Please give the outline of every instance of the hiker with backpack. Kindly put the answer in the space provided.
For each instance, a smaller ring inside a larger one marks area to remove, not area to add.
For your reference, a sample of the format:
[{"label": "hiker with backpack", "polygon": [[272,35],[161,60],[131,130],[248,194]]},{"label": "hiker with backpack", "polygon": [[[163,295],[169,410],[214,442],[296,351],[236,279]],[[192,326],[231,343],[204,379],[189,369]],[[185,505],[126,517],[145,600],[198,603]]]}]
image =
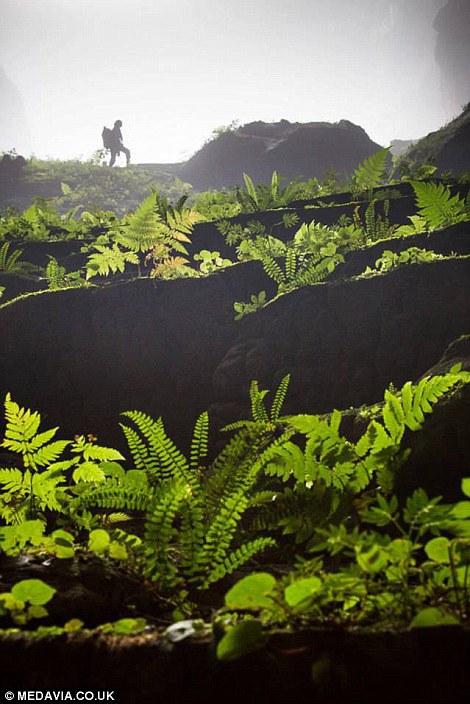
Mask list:
[{"label": "hiker with backpack", "polygon": [[122,120],[116,120],[112,130],[104,126],[102,134],[104,148],[109,149],[111,154],[109,165],[111,168],[114,164],[117,156],[122,152],[126,155],[126,165],[128,166],[130,162],[130,150],[125,147],[123,143],[123,139],[121,130],[122,124]]}]

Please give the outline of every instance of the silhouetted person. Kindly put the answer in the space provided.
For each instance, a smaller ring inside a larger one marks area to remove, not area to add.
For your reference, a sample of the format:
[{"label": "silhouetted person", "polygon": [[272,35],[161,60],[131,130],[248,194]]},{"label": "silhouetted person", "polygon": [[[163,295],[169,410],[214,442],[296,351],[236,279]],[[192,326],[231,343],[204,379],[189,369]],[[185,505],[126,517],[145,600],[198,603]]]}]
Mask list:
[{"label": "silhouetted person", "polygon": [[111,154],[109,166],[111,167],[114,165],[117,155],[119,155],[121,151],[125,154],[126,158],[127,165],[129,165],[131,155],[130,150],[125,147],[123,143],[123,139],[121,130],[122,124],[122,120],[116,120],[113,128],[111,131],[109,146]]}]

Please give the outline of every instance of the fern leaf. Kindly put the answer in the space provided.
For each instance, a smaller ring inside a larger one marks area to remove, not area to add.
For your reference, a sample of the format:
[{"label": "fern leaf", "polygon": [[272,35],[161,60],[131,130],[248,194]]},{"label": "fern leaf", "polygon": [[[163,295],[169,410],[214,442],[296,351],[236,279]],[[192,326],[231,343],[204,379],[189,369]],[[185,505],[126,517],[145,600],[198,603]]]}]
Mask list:
[{"label": "fern leaf", "polygon": [[288,374],[283,377],[276,391],[274,399],[271,407],[270,414],[271,421],[274,422],[278,420],[283,405],[287,394],[291,376]]},{"label": "fern leaf", "polygon": [[269,256],[265,254],[261,256],[261,260],[266,274],[276,283],[279,285],[286,284],[286,277],[284,273],[279,265],[274,258]]},{"label": "fern leaf", "polygon": [[455,223],[467,218],[465,202],[459,195],[452,196],[449,186],[440,183],[436,184],[418,181],[411,181],[412,185],[415,192],[416,200],[419,211],[419,216],[425,219],[430,229],[438,229]]},{"label": "fern leaf", "polygon": [[148,488],[144,486],[140,488],[136,486],[124,486],[109,480],[101,485],[95,486],[84,492],[72,502],[72,507],[79,509],[97,508],[115,511],[125,511],[142,512],[146,510],[150,499]]},{"label": "fern leaf", "polygon": [[252,180],[248,174],[243,173],[243,178],[245,185],[246,190],[248,195],[252,201],[254,206],[259,207],[258,194],[255,186]]},{"label": "fern leaf", "polygon": [[146,516],[144,540],[145,544],[145,556],[146,560],[145,573],[153,580],[161,580],[164,586],[170,585],[176,578],[176,568],[168,558],[170,543],[174,530],[173,523],[181,504],[188,495],[188,486],[176,480],[165,480],[157,489],[150,503]]},{"label": "fern leaf", "polygon": [[353,175],[353,182],[357,190],[362,191],[368,190],[374,188],[379,185],[383,177],[385,170],[386,162],[389,152],[389,148],[384,148],[364,160],[355,171]]},{"label": "fern leaf", "polygon": [[390,436],[397,445],[400,442],[404,432],[404,425],[405,415],[399,399],[391,392],[387,390],[385,393],[385,404],[382,413],[385,426]]},{"label": "fern leaf", "polygon": [[253,380],[250,385],[249,393],[252,416],[254,421],[262,423],[269,423],[269,417],[264,404],[264,399],[268,392],[265,390],[260,390],[257,381]]},{"label": "fern leaf", "polygon": [[276,546],[276,540],[269,538],[259,538],[241,545],[236,549],[227,555],[227,557],[212,570],[208,575],[202,586],[204,588],[208,588],[213,583],[218,581],[227,575],[232,573],[237,569],[251,560],[254,556],[267,549]]},{"label": "fern leaf", "polygon": [[126,231],[121,241],[128,247],[134,251],[138,251],[145,252],[152,248],[166,232],[164,224],[156,209],[156,194],[152,192],[138,207],[133,214],[129,216]]},{"label": "fern leaf", "polygon": [[204,411],[198,418],[196,422],[193,434],[190,453],[190,468],[194,471],[199,468],[203,460],[207,456],[208,448],[208,442],[209,420],[208,413]]},{"label": "fern leaf", "polygon": [[15,491],[19,490],[22,484],[23,480],[23,476],[22,472],[18,469],[14,468],[2,468],[0,471],[0,483],[3,487],[3,490],[7,492],[10,491]]},{"label": "fern leaf", "polygon": [[279,198],[280,188],[280,180],[279,175],[276,170],[272,172],[271,185],[271,198],[274,204],[276,204]]}]

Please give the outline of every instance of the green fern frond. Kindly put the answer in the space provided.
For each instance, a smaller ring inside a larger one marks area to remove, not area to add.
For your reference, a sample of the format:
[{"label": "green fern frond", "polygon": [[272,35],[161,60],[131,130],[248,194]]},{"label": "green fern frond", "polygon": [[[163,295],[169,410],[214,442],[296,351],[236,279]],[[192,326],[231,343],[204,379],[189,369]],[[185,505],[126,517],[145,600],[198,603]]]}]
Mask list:
[{"label": "green fern frond", "polygon": [[138,470],[142,470],[146,472],[149,478],[158,481],[162,479],[161,470],[161,464],[158,458],[150,452],[146,444],[134,429],[121,423],[120,425],[125,437],[130,451],[134,466]]},{"label": "green fern frond", "polygon": [[276,283],[279,285],[286,284],[286,276],[279,265],[273,257],[272,257],[265,254],[261,256],[261,259],[265,273]]},{"label": "green fern frond", "polygon": [[271,407],[270,414],[270,418],[272,422],[276,422],[279,418],[281,410],[288,392],[288,388],[290,383],[291,376],[292,375],[288,374],[283,377],[276,391],[274,399]]},{"label": "green fern frond", "polygon": [[264,471],[267,476],[274,476],[279,478],[286,483],[292,476],[299,482],[305,482],[305,458],[303,452],[295,443],[290,442],[286,442],[283,446],[278,449],[271,462],[267,463]]},{"label": "green fern frond", "polygon": [[209,417],[207,412],[203,412],[198,418],[195,425],[191,444],[190,457],[190,467],[193,472],[199,469],[204,459],[207,457],[208,447]]},{"label": "green fern frond", "polygon": [[220,580],[227,575],[232,573],[239,568],[251,560],[255,556],[261,552],[271,547],[275,547],[277,542],[273,539],[268,537],[266,538],[260,538],[247,542],[228,554],[228,556],[211,571],[202,585],[203,588],[208,588],[211,584]]},{"label": "green fern frond", "polygon": [[135,252],[145,252],[152,248],[161,238],[167,231],[163,222],[156,209],[156,194],[152,193],[140,204],[133,214],[129,216],[125,232],[120,236],[119,241],[127,247]]},{"label": "green fern frond", "polygon": [[353,182],[357,191],[365,191],[377,187],[380,183],[384,175],[386,162],[389,152],[389,148],[384,148],[364,160],[355,171],[353,175]]},{"label": "green fern frond", "polygon": [[243,173],[243,178],[246,190],[248,195],[252,202],[252,204],[257,210],[259,206],[259,203],[257,191],[255,186],[251,178],[247,173]]},{"label": "green fern frond", "polygon": [[222,563],[226,556],[239,525],[241,517],[248,507],[248,498],[242,486],[223,498],[216,514],[206,531],[203,544],[200,548],[196,556],[194,567],[195,572],[207,573],[209,569]]},{"label": "green fern frond", "polygon": [[465,202],[459,195],[452,196],[449,186],[439,183],[430,183],[418,181],[411,181],[412,185],[415,192],[417,205],[419,209],[419,216],[425,219],[430,229],[438,229],[459,222],[468,218]]},{"label": "green fern frond", "polygon": [[5,437],[0,446],[22,455],[24,466],[33,470],[43,467],[57,460],[65,448],[69,445],[71,441],[58,441],[50,442],[54,437],[58,429],[57,427],[41,433],[37,434],[40,425],[41,417],[39,413],[22,408],[11,399],[11,395],[7,394],[5,401],[5,414],[6,424]]},{"label": "green fern frond", "polygon": [[56,290],[64,287],[66,283],[66,279],[65,277],[66,271],[65,267],[61,266],[58,262],[54,257],[49,255],[49,261],[46,267],[45,272],[46,277],[48,284],[48,288],[51,290]]},{"label": "green fern frond", "polygon": [[297,269],[297,256],[295,251],[293,248],[289,248],[286,254],[285,271],[285,278],[290,281],[295,276]]},{"label": "green fern frond", "polygon": [[2,468],[0,471],[0,483],[3,487],[3,491],[8,492],[14,492],[19,490],[23,482],[23,476],[22,472],[18,469],[14,468]]},{"label": "green fern frond", "polygon": [[173,479],[164,481],[156,490],[149,505],[146,517],[144,538],[145,548],[145,574],[154,581],[160,580],[164,586],[169,586],[177,580],[176,566],[167,558],[174,529],[173,524],[181,504],[188,496],[188,486],[177,480]]},{"label": "green fern frond", "polygon": [[264,399],[268,392],[267,390],[260,390],[257,381],[253,380],[250,385],[249,393],[252,416],[255,422],[264,423],[269,424],[269,417],[264,404]]},{"label": "green fern frond", "polygon": [[278,173],[275,169],[272,174],[271,181],[271,198],[273,203],[277,203],[279,198],[280,192],[280,178]]},{"label": "green fern frond", "polygon": [[127,263],[138,265],[139,259],[136,253],[132,251],[125,251],[120,249],[119,245],[116,241],[110,248],[103,245],[94,245],[96,252],[90,254],[86,266],[86,281],[97,275],[107,276],[111,273],[124,272]]},{"label": "green fern frond", "polygon": [[122,511],[143,512],[147,509],[150,498],[148,488],[145,487],[139,488],[135,486],[127,486],[119,484],[117,482],[108,480],[107,482],[89,489],[73,500],[72,505],[73,509],[87,509],[92,508],[113,511]]},{"label": "green fern frond", "polygon": [[[145,413],[138,411],[132,411],[121,414],[133,421],[145,442],[147,447],[147,454],[144,455],[142,439],[137,440],[135,433],[125,432],[127,441],[131,443],[130,448],[140,462],[144,463],[146,471],[157,481],[162,481],[179,475],[186,478],[189,468],[186,458],[177,448],[165,432],[162,419],[155,420]],[[121,423],[121,427],[126,427]],[[141,463],[139,468],[143,468]]]}]

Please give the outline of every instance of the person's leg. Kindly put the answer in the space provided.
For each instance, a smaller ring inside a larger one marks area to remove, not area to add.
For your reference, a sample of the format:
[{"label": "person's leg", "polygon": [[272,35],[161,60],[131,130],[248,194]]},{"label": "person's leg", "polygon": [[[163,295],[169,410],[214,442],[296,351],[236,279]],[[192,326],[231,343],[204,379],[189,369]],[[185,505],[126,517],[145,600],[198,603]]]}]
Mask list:
[{"label": "person's leg", "polygon": [[114,164],[116,159],[116,151],[112,150],[111,151],[111,155],[109,165],[111,168]]},{"label": "person's leg", "polygon": [[121,146],[121,151],[123,151],[126,157],[126,165],[129,165],[131,157],[131,155],[130,150],[123,146]]}]

